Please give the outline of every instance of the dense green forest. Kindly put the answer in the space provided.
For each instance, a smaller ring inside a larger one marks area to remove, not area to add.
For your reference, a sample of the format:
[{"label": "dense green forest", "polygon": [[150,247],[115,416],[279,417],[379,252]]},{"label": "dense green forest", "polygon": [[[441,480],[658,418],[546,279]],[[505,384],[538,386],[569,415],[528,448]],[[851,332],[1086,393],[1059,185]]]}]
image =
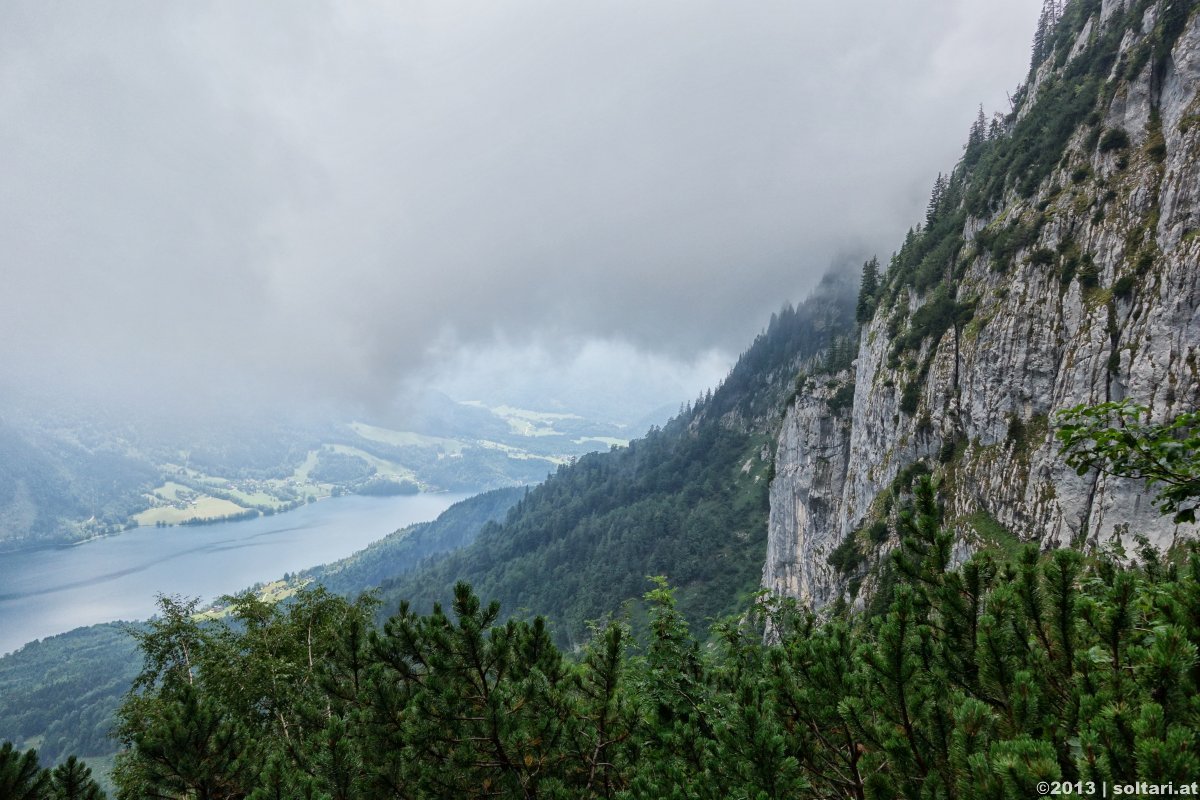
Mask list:
[{"label": "dense green forest", "polygon": [[562,468],[518,502],[503,523],[486,526],[472,546],[448,554],[415,571],[382,581],[383,615],[395,610],[403,599],[426,611],[436,602],[449,603],[455,582],[468,581],[484,596],[498,600],[510,614],[547,614],[558,645],[570,648],[590,638],[590,622],[631,606],[636,613],[648,574],[666,574],[677,589],[680,610],[693,625],[704,626],[714,618],[735,612],[758,587],[765,544],[772,448],[785,402],[791,397],[797,372],[829,369],[825,355],[853,331],[853,285],[841,274],[830,274],[800,307],[787,306],[774,316],[717,390],[697,399],[670,422],[624,448],[585,456]]},{"label": "dense green forest", "polygon": [[[718,623],[707,646],[693,636],[664,578],[644,595],[648,610],[642,631],[616,620],[603,625],[571,656],[558,649],[544,618],[503,620],[498,603],[483,604],[466,584],[456,585],[451,605],[422,616],[405,604],[378,630],[370,596],[351,602],[321,589],[304,590],[293,603],[269,606],[247,592],[235,599],[233,617],[216,625],[195,620],[194,605],[164,598],[161,616],[137,633],[145,662],[120,713],[119,735],[125,746],[115,773],[120,797],[288,798],[547,797],[578,798],[1010,798],[1043,796],[1042,781],[1073,781],[1094,789],[1134,783],[1190,785],[1200,765],[1196,734],[1200,728],[1200,546],[1191,542],[1163,555],[1143,542],[1135,559],[1115,545],[1090,555],[1028,546],[1014,558],[987,551],[952,569],[953,533],[943,528],[934,479],[924,475],[904,499],[896,524],[901,544],[890,557],[894,577],[876,614],[844,614],[822,621],[790,601],[761,596],[741,615]],[[0,751],[0,776],[35,757]],[[1073,463],[1085,463],[1097,453],[1077,437]],[[1166,439],[1185,442],[1192,429],[1177,427]],[[1194,472],[1195,453],[1179,466]]]}]

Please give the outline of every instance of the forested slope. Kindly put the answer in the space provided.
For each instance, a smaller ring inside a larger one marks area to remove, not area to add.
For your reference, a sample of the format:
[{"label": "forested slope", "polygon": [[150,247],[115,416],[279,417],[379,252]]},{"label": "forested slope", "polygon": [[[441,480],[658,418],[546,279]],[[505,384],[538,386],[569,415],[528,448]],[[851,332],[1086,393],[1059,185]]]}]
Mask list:
[{"label": "forested slope", "polygon": [[477,538],[481,530],[505,518],[509,509],[529,491],[524,487],[511,487],[485,492],[454,504],[432,521],[416,523],[394,532],[345,559],[305,571],[296,576],[299,581],[315,581],[334,593],[351,596],[372,590],[386,580],[395,578],[446,552],[467,546]]},{"label": "forested slope", "polygon": [[0,740],[11,740],[23,747],[37,747],[45,765],[54,765],[72,754],[82,757],[110,755],[115,751],[115,742],[110,738],[115,711],[137,673],[140,655],[135,642],[120,625],[111,623],[88,627],[28,644],[15,653],[0,658]]},{"label": "forested slope", "polygon": [[425,568],[382,584],[385,614],[406,599],[423,610],[450,599],[450,589],[459,579],[472,583],[483,596],[496,599],[511,613],[547,615],[557,641],[568,646],[588,639],[588,623],[618,611],[645,592],[649,575],[665,575],[678,589],[680,608],[695,623],[736,612],[759,581],[766,539],[767,489],[771,479],[771,442],[778,428],[781,412],[801,369],[818,372],[840,369],[850,351],[846,338],[853,332],[853,288],[844,276],[830,275],[801,306],[784,308],[747,350],[718,389],[702,397],[663,427],[621,449],[585,456],[551,476],[516,505],[503,524],[486,526],[472,545]]}]

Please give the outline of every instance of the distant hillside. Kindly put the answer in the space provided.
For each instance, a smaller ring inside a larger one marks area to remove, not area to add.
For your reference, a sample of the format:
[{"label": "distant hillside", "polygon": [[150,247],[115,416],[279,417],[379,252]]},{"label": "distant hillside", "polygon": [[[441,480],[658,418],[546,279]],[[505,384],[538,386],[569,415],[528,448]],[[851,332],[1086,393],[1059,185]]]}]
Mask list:
[{"label": "distant hillside", "polygon": [[318,422],[260,415],[217,419],[162,416],[134,419],[83,404],[0,400],[0,549],[76,541],[138,525],[173,525],[284,512],[323,497],[347,493],[382,494],[421,490],[478,491],[539,482],[566,460],[626,440],[630,434],[623,426],[570,414],[462,403],[443,396],[425,398],[432,411],[414,412],[410,427],[393,428],[361,422]]},{"label": "distant hillside", "polygon": [[157,484],[158,472],[152,464],[115,442],[89,446],[83,442],[55,437],[0,421],[0,549],[64,536],[71,532],[80,537],[89,528],[98,532],[122,528],[132,515],[147,506],[143,494]]}]

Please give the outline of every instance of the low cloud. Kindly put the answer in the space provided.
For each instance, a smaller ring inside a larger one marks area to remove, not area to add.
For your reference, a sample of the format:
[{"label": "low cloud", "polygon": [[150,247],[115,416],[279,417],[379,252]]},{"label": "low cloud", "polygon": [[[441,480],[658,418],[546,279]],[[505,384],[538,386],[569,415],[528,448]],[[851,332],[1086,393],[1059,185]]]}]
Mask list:
[{"label": "low cloud", "polygon": [[701,376],[715,352],[728,361],[785,300],[798,300],[832,262],[888,253],[920,214],[936,172],[952,166],[978,103],[996,109],[1023,75],[1038,3],[1005,1],[727,4],[723,2],[439,2],[260,4],[182,3],[118,4],[8,3],[0,12],[0,213],[4,292],[0,297],[0,355],[12,376],[113,393],[158,387],[195,396],[385,402],[420,375],[457,385],[437,366],[542,353],[533,363],[552,372],[579,363],[589,344]]}]

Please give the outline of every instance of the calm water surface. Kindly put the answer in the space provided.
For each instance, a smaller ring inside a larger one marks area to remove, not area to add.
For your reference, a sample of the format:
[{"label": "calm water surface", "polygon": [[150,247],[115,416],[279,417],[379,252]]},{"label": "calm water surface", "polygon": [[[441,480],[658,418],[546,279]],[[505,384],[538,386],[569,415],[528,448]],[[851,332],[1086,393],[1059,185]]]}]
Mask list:
[{"label": "calm water surface", "polygon": [[387,498],[345,497],[318,502],[283,514],[248,521],[167,528],[144,528],[78,545],[0,554],[0,655],[30,641],[102,621],[144,619],[154,613],[156,593],[200,596],[204,601],[319,564],[342,558],[395,530],[415,522],[431,520],[466,494],[422,494]]}]

